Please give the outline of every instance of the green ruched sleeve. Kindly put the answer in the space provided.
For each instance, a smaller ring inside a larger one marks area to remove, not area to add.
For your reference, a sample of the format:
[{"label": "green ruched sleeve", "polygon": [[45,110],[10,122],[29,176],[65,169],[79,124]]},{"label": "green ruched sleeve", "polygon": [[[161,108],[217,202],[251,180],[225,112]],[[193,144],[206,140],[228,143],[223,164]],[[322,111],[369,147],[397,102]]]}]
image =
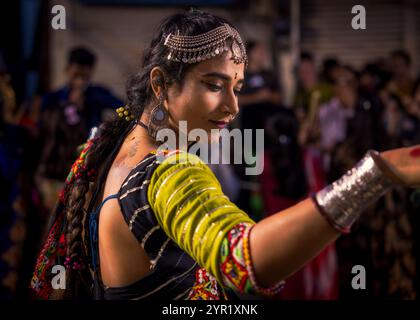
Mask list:
[{"label": "green ruched sleeve", "polygon": [[211,170],[199,157],[185,152],[181,152],[166,157],[155,170],[151,178],[147,194],[149,202],[161,227],[165,232],[179,247],[185,251],[221,283],[223,283],[223,276],[220,270],[221,253],[222,243],[231,229],[240,223],[255,225],[255,223],[245,212],[241,210],[224,195],[219,182]]}]

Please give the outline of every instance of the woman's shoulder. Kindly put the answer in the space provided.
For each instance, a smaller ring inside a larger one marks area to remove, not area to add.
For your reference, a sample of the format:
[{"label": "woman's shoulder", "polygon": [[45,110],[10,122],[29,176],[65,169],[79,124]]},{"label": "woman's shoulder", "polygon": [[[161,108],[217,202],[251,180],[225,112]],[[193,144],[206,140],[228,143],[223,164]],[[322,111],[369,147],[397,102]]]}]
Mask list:
[{"label": "woman's shoulder", "polygon": [[196,155],[182,150],[177,149],[175,150],[154,150],[150,152],[134,166],[122,184],[119,192],[120,198],[124,195],[126,191],[141,187],[149,184],[153,175],[157,170],[160,174],[168,171],[176,170],[179,166],[184,167],[193,167],[198,166],[203,167],[207,167],[203,161]]},{"label": "woman's shoulder", "polygon": [[[205,162],[198,156],[192,153],[186,151],[180,150],[173,150],[171,151],[167,151],[156,154],[156,160],[158,164],[155,169],[152,179],[152,183],[154,181],[162,180],[162,178],[170,176],[175,172],[184,171],[184,176],[193,175],[198,169],[203,170],[209,173],[212,172]],[[165,182],[168,179],[164,179]]]},{"label": "woman's shoulder", "polygon": [[126,191],[136,187],[149,179],[154,170],[159,164],[158,160],[155,153],[150,152],[136,164],[133,167],[121,185],[119,192],[120,198],[124,193]]},{"label": "woman's shoulder", "polygon": [[[150,191],[158,189],[159,185],[168,184],[171,186],[170,190],[174,190],[176,185],[187,178],[191,178],[196,173],[194,169],[198,166],[202,169],[211,171],[198,156],[181,150],[164,151],[156,150],[151,152],[135,165],[122,184],[118,194],[118,198],[121,210],[126,221],[129,225],[130,229],[135,228],[137,224],[142,225],[144,230],[148,230],[157,224],[151,209],[151,196]],[[164,179],[176,170],[192,168],[192,170],[184,170],[183,178],[175,177],[176,181]],[[142,219],[138,218],[140,211]]]}]

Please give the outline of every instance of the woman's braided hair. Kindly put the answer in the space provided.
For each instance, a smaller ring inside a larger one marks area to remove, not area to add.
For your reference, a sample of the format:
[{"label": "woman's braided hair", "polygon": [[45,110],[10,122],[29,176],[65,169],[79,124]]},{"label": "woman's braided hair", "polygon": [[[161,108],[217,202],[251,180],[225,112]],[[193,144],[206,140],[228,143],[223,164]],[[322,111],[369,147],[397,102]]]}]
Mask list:
[{"label": "woman's braided hair", "polygon": [[[169,85],[176,84],[182,86],[186,73],[192,65],[172,61],[167,59],[168,52],[164,44],[165,37],[170,33],[178,33],[184,35],[198,35],[229,22],[214,15],[195,10],[170,16],[162,22],[151,42],[150,46],[144,53],[142,66],[139,72],[130,78],[127,83],[127,101],[126,106],[135,119],[140,118],[145,108],[153,103],[155,99],[150,83],[150,73],[153,68],[159,66],[165,75],[164,83]],[[71,262],[81,261],[84,256],[82,233],[86,225],[86,213],[84,209],[86,196],[91,189],[92,182],[96,180],[90,173],[98,168],[113,152],[121,147],[125,137],[133,126],[135,121],[127,121],[123,118],[117,117],[100,125],[98,133],[88,146],[88,155],[84,158],[83,167],[79,174],[75,175],[67,185],[62,200],[64,205],[67,223],[66,235],[67,257]]]}]

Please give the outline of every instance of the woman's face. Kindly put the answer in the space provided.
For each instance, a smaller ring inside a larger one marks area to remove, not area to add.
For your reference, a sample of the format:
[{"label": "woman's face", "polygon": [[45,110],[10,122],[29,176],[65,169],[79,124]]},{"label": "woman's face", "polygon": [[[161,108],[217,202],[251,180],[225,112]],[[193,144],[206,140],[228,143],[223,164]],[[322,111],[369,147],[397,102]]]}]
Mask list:
[{"label": "woman's face", "polygon": [[170,126],[179,129],[179,121],[186,121],[188,133],[193,129],[202,129],[206,131],[209,137],[210,142],[218,138],[217,134],[211,137],[211,130],[216,129],[213,133],[227,126],[232,119],[239,112],[238,103],[238,94],[243,85],[244,79],[244,64],[235,64],[231,58],[233,54],[229,51],[224,54],[208,60],[199,63],[190,69],[186,74],[182,87],[178,85],[171,86],[168,90],[167,106],[169,111],[170,119]]}]

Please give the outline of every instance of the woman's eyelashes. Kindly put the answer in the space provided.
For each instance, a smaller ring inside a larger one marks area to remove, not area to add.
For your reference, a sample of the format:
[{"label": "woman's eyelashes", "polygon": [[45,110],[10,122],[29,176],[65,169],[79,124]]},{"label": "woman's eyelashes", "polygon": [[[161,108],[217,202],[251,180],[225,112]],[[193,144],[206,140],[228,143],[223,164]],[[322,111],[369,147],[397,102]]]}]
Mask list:
[{"label": "woman's eyelashes", "polygon": [[[220,85],[208,82],[205,82],[206,86],[208,87],[210,91],[215,92],[219,92],[223,90],[223,85]],[[234,93],[236,96],[240,94],[241,88],[234,88]]]},{"label": "woman's eyelashes", "polygon": [[222,91],[223,87],[220,85],[208,82],[205,82],[205,83],[209,90],[213,92],[217,92]]}]

